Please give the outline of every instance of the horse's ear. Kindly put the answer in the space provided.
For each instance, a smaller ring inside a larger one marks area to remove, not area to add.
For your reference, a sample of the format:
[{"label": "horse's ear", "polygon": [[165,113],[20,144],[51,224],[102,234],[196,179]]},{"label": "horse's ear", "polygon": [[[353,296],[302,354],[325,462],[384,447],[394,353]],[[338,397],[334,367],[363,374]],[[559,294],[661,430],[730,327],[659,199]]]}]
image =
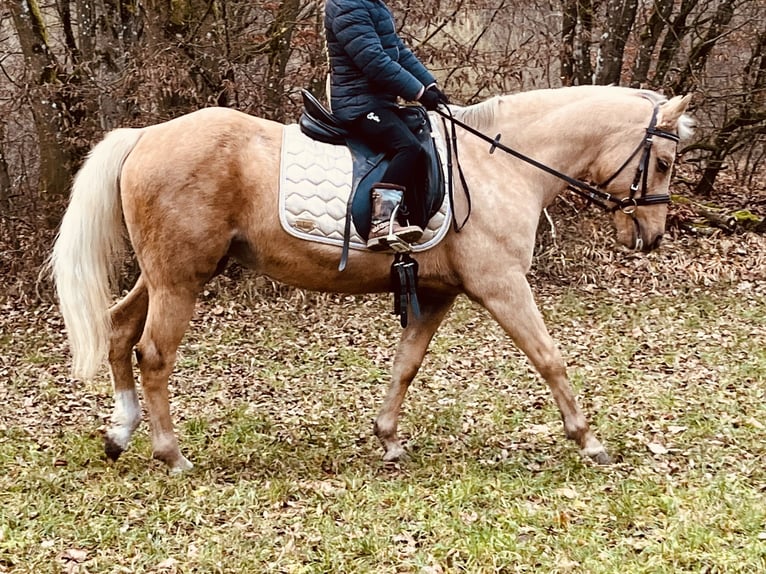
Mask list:
[{"label": "horse's ear", "polygon": [[692,94],[688,94],[684,96],[675,96],[668,101],[661,105],[660,110],[661,114],[657,123],[657,128],[669,131],[676,131],[680,119],[686,110],[692,98]]}]

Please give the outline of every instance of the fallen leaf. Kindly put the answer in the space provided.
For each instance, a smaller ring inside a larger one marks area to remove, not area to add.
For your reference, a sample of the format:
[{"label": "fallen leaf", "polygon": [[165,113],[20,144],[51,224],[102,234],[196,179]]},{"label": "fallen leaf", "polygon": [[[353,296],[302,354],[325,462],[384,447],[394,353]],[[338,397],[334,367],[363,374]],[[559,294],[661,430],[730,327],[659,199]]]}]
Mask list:
[{"label": "fallen leaf", "polygon": [[469,512],[461,512],[460,516],[463,521],[467,524],[472,524],[479,519],[479,514],[474,511]]},{"label": "fallen leaf", "polygon": [[159,570],[168,570],[174,568],[179,562],[174,558],[170,557],[157,564],[156,568]]},{"label": "fallen leaf", "polygon": [[764,430],[766,428],[763,423],[752,417],[749,417],[746,422],[751,426],[755,428],[760,430]]},{"label": "fallen leaf", "polygon": [[526,430],[529,434],[538,435],[551,435],[551,428],[546,424],[534,424],[529,426]]},{"label": "fallen leaf", "polygon": [[444,571],[442,567],[432,559],[432,564],[424,567],[420,570],[421,574],[444,574]]},{"label": "fallen leaf", "polygon": [[79,549],[71,548],[63,552],[60,557],[65,562],[72,561],[79,563],[85,562],[88,558],[87,551]]},{"label": "fallen leaf", "polygon": [[668,453],[668,449],[663,445],[658,443],[651,442],[647,444],[647,448],[654,454],[659,455],[663,455]]},{"label": "fallen leaf", "polygon": [[571,518],[568,512],[564,511],[560,511],[555,518],[555,523],[558,527],[563,529],[567,529],[571,521]]},{"label": "fallen leaf", "polygon": [[568,487],[563,487],[556,489],[555,493],[560,496],[570,499],[575,499],[579,497],[577,491],[572,488]]},{"label": "fallen leaf", "polygon": [[572,560],[568,558],[562,558],[558,560],[558,570],[564,572],[579,571],[580,567],[581,566],[579,562]]}]

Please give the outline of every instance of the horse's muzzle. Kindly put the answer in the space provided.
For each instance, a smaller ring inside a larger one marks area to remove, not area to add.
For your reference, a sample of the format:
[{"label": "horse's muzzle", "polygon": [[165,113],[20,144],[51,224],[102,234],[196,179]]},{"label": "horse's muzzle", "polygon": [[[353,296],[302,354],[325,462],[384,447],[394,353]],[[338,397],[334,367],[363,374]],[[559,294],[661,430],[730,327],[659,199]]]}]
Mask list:
[{"label": "horse's muzzle", "polygon": [[650,242],[646,242],[642,241],[640,235],[637,235],[635,248],[641,250],[645,252],[650,252],[660,247],[663,238],[663,234],[659,234]]}]

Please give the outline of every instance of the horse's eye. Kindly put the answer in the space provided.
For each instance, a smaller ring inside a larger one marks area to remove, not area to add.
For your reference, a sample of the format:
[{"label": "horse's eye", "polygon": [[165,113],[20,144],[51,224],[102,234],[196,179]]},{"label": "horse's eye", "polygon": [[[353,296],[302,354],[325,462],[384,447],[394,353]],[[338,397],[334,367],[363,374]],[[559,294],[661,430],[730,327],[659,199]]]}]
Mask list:
[{"label": "horse's eye", "polygon": [[657,162],[657,169],[662,173],[663,173],[667,172],[671,164],[667,161],[662,159],[658,159]]}]

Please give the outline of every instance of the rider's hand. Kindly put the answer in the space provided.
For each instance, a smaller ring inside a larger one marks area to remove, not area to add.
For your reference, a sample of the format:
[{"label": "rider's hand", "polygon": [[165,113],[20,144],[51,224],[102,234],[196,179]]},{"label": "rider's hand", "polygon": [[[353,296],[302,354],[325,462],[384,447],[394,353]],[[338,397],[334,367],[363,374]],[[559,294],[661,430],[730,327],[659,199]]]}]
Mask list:
[{"label": "rider's hand", "polygon": [[419,99],[420,102],[427,110],[432,111],[436,110],[440,103],[446,105],[450,103],[446,95],[438,88],[434,84],[426,89]]}]

